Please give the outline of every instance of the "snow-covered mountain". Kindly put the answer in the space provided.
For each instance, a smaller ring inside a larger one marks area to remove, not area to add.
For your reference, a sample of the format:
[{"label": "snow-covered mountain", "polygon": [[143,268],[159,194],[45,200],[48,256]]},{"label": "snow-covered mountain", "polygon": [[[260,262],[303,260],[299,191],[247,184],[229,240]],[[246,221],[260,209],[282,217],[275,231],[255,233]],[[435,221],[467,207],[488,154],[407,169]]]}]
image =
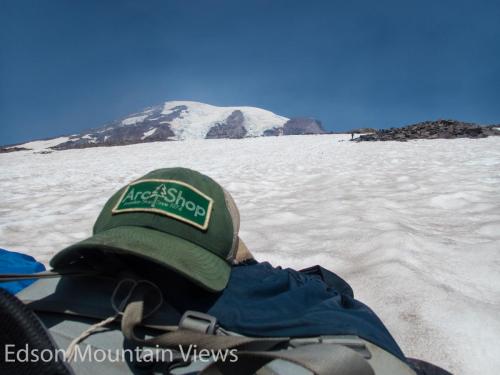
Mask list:
[{"label": "snow-covered mountain", "polygon": [[107,124],[102,127],[66,137],[60,137],[43,141],[36,141],[5,148],[4,151],[13,151],[27,149],[40,151],[44,149],[62,150],[67,149],[120,145],[158,141],[183,140],[213,138],[237,138],[267,136],[311,134],[326,133],[318,120],[306,118],[299,118],[289,119],[260,108],[243,106],[239,107],[220,107],[198,102],[186,101],[169,101],[161,105],[148,108],[141,112],[132,114],[124,118]]}]

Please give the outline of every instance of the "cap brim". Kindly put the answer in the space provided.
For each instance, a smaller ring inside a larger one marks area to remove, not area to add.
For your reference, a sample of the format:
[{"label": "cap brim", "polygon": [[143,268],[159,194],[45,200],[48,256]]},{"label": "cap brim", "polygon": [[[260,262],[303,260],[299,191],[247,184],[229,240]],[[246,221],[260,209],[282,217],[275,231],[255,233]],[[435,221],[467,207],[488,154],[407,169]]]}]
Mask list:
[{"label": "cap brim", "polygon": [[217,292],[224,289],[229,279],[231,267],[225,260],[205,249],[193,243],[172,235],[152,229],[141,227],[121,226],[98,233],[91,237],[68,247],[57,253],[50,261],[50,265],[55,268],[61,268],[78,259],[85,256],[85,249],[99,249],[106,252],[128,254],[138,256],[152,261],[176,271],[197,284],[211,291]]}]

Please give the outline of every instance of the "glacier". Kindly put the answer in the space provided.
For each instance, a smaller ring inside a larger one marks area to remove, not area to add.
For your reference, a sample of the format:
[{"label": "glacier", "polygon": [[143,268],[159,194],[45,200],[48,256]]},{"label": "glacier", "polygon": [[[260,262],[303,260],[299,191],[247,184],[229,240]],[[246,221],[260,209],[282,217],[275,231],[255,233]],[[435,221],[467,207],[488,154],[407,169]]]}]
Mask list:
[{"label": "glacier", "polygon": [[285,117],[277,115],[272,112],[260,108],[247,106],[231,107],[220,107],[198,102],[188,101],[169,101],[164,104],[161,115],[171,115],[176,108],[186,107],[180,112],[180,116],[176,116],[171,122],[171,127],[175,135],[174,139],[178,140],[195,139],[204,139],[210,129],[218,123],[223,122],[235,111],[241,111],[244,115],[244,120],[243,124],[248,132],[247,136],[254,137],[261,136],[265,130],[272,129],[276,127],[282,127],[289,119]]}]

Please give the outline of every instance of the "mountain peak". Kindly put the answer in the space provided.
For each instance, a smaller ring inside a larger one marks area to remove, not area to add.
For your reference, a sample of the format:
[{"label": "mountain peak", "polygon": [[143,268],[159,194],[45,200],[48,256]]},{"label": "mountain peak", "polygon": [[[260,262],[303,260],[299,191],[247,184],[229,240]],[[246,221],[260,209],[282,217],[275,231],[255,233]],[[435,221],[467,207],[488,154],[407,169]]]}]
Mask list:
[{"label": "mountain peak", "polygon": [[[298,120],[290,119],[260,108],[247,106],[232,106],[222,107],[194,101],[168,101],[160,105],[147,108],[141,112],[131,114],[119,120],[111,122],[99,128],[89,130],[82,133],[41,142],[32,142],[17,146],[16,150],[23,149],[42,150],[46,149],[59,150],[105,146],[109,146],[158,141],[176,141],[192,139],[219,138],[238,138],[274,135],[301,134],[318,134],[325,133],[318,120]],[[293,132],[286,131],[293,128]]]}]

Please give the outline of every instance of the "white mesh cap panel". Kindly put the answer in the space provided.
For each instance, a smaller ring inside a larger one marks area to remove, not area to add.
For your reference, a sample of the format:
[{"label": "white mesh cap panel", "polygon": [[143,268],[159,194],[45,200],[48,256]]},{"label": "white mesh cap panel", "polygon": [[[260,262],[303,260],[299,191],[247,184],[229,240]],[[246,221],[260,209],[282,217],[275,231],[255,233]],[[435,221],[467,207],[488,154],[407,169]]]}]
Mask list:
[{"label": "white mesh cap panel", "polygon": [[238,246],[238,236],[240,224],[240,216],[239,211],[234,200],[231,195],[227,190],[223,189],[225,197],[225,202],[229,212],[232,219],[233,227],[233,239],[232,243],[231,250],[226,259],[232,261],[235,257]]}]

